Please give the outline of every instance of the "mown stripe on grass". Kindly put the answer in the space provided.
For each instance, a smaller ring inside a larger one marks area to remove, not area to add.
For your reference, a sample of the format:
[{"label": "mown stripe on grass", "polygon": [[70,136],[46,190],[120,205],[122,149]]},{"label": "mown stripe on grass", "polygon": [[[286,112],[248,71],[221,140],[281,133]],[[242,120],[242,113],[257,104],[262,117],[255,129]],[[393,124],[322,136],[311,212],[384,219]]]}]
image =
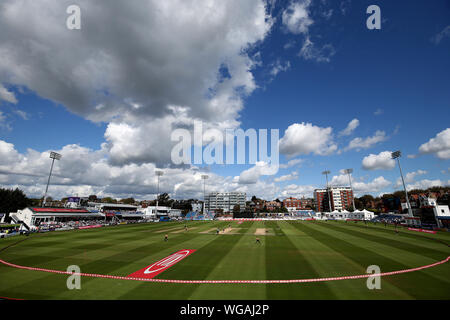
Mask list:
[{"label": "mown stripe on grass", "polygon": [[[266,223],[266,227],[272,228],[275,232],[275,236],[265,237],[266,255],[266,280],[284,279],[319,278],[322,276],[312,266],[306,258],[291,241],[290,237],[286,236],[282,229],[281,225],[276,222],[271,221]],[[267,299],[320,299],[324,297],[331,299],[335,296],[326,282],[322,282],[320,283],[288,284],[266,284],[266,295]]]},{"label": "mown stripe on grass", "polygon": [[[243,235],[240,239],[216,266],[211,271],[206,278],[209,280],[228,279],[245,280],[252,279],[259,280],[264,280],[266,276],[265,263],[265,247],[264,249],[265,238],[261,237],[261,244],[257,244],[254,237],[250,237]],[[190,299],[202,299],[209,297],[216,299],[234,299],[266,299],[265,286],[260,284],[227,284],[223,285],[213,284],[202,284],[191,294]],[[253,222],[247,221],[237,227],[241,226],[245,223],[248,231],[253,223],[258,225],[258,222]]]},{"label": "mown stripe on grass", "polygon": [[[372,250],[350,242],[335,231],[321,226],[326,223],[316,224],[305,224],[297,226],[303,231],[332,249],[340,252],[365,268],[371,265],[378,265],[383,273],[384,272],[407,269],[410,267],[400,262],[391,259]],[[440,281],[426,274],[422,271],[417,271],[413,273],[399,275],[385,278],[384,280],[389,282],[413,298],[422,299],[431,299],[445,296],[448,291],[448,286]]]},{"label": "mown stripe on grass", "polygon": [[410,252],[413,252],[420,255],[430,258],[434,260],[441,260],[449,255],[440,251],[430,248],[426,248],[416,245],[412,243],[408,243],[392,238],[395,237],[401,238],[403,235],[400,233],[396,234],[394,230],[390,235],[382,236],[376,235],[372,233],[358,231],[350,227],[342,226],[334,224],[332,225],[324,223],[320,226],[331,229],[339,230],[348,234],[363,238],[367,240],[386,245]]},{"label": "mown stripe on grass", "polygon": [[[202,237],[209,237],[211,241],[185,259],[174,265],[170,268],[157,276],[157,278],[172,279],[180,279],[184,280],[197,279],[201,280],[206,279],[213,270],[232,249],[239,241],[243,235],[239,234],[233,235],[198,235]],[[163,299],[189,299],[201,284],[169,284],[169,285],[158,283],[143,283],[128,292],[119,298],[134,299],[140,299],[144,297],[155,299],[163,297]],[[219,228],[227,226],[228,222],[218,223]],[[217,288],[212,287],[212,290],[217,290]]]},{"label": "mown stripe on grass", "polygon": [[[164,243],[161,237],[160,243],[147,243],[143,245],[124,252],[115,253],[94,261],[83,263],[79,259],[75,261],[65,254],[59,258],[34,256],[28,257],[24,257],[24,265],[32,265],[34,261],[42,264],[45,262],[45,267],[52,267],[56,269],[66,269],[68,265],[73,264],[79,265],[82,271],[87,273],[110,274],[115,273],[118,270],[128,266],[130,274],[146,265],[137,265],[136,259],[145,259],[149,254],[153,255],[164,250],[175,250],[179,245],[185,241],[198,237],[198,234],[189,234],[183,236],[179,235],[171,237],[169,243]],[[59,276],[52,275],[45,277],[40,277],[36,279],[12,288],[13,292],[27,292],[27,290],[34,291],[40,287],[45,286],[48,291],[49,296],[56,296],[61,292],[65,292],[66,288],[65,283],[66,276],[62,281]],[[82,280],[84,285],[92,281],[100,281],[94,278],[87,278]],[[114,240],[111,234],[108,236],[113,244]]]},{"label": "mown stripe on grass", "polygon": [[[374,239],[366,239],[364,233],[361,235],[355,235],[346,231],[346,229],[340,229],[337,225],[335,229],[333,224],[331,225],[323,223],[318,224],[323,227],[326,225],[332,228],[325,232],[331,232],[336,235],[349,242],[354,243],[361,247],[367,248],[369,250],[387,257],[395,261],[399,261],[410,268],[433,263],[447,257],[449,254],[439,254],[434,258],[420,253],[426,252],[426,248],[418,251],[410,250],[406,248],[398,248],[394,241],[398,241],[400,236],[394,233],[390,235],[392,239],[392,245],[387,241],[383,243]],[[449,273],[444,273],[436,272],[436,268],[432,270],[423,270],[423,272],[439,281],[449,284],[450,286]],[[421,241],[416,239],[416,242]],[[440,245],[437,242],[436,245]]]},{"label": "mown stripe on grass", "polygon": [[[414,241],[418,241],[417,245],[426,249],[431,248],[446,254],[448,253],[448,248],[450,244],[450,237],[446,239],[445,234],[426,234],[418,232],[410,231],[403,227],[398,227],[398,233],[402,235],[401,240],[407,241],[408,239]],[[370,222],[366,225],[368,226],[357,223],[341,223],[338,225],[349,227],[353,229],[361,231],[366,230],[376,232],[376,234],[380,236],[384,235],[389,236],[395,234],[395,230],[392,226],[384,227],[380,225],[376,225]]]}]

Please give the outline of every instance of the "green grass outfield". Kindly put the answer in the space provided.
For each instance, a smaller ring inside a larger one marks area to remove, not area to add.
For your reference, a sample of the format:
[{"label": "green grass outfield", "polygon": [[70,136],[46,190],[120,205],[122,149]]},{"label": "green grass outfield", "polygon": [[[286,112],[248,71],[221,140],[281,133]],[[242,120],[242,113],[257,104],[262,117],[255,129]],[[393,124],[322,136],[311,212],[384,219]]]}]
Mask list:
[{"label": "green grass outfield", "polygon": [[[195,221],[188,222],[189,230],[184,232],[184,223],[169,222],[163,223],[125,225],[96,229],[55,232],[26,236],[18,236],[0,240],[0,259],[19,265],[65,271],[69,265],[79,265],[82,273],[91,273],[120,276],[126,276],[147,266],[181,249],[196,249],[194,253],[179,262],[157,276],[162,279],[203,280],[272,280],[334,277],[365,274],[368,265],[378,265],[385,272],[414,268],[443,260],[450,255],[450,233],[441,232],[433,235],[401,229],[400,234],[395,234],[394,229],[388,226],[349,222],[289,221],[247,221],[242,223],[218,221],[210,222]],[[185,284],[161,283],[82,277],[80,290],[68,290],[66,286],[67,275],[19,269],[0,264],[0,297],[27,299],[381,299],[450,299],[450,262],[427,269],[403,274],[382,277],[380,290],[368,290],[365,279],[344,280],[324,282],[284,284]],[[217,235],[211,229],[228,227],[229,223],[233,229],[229,234]],[[261,245],[255,243],[255,230],[267,228],[267,235],[259,236]],[[169,236],[169,241],[163,242],[166,232]]]}]

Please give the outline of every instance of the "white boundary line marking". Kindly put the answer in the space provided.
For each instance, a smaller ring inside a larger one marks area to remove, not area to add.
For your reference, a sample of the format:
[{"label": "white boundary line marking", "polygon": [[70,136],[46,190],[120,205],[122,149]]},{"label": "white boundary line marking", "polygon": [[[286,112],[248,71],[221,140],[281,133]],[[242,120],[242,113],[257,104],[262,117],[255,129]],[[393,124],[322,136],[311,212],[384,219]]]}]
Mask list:
[{"label": "white boundary line marking", "polygon": [[181,280],[159,279],[133,278],[129,277],[108,275],[84,273],[73,273],[65,271],[23,266],[17,265],[0,259],[0,263],[15,268],[34,271],[39,271],[58,274],[72,275],[75,274],[87,277],[104,278],[120,280],[127,280],[151,282],[164,283],[199,284],[237,284],[235,283],[243,284],[276,284],[320,282],[327,281],[348,280],[365,278],[377,276],[387,276],[413,272],[433,267],[448,262],[450,259],[450,255],[446,259],[424,266],[414,268],[376,274],[366,274],[350,276],[334,277],[325,278],[305,279],[281,280]]}]

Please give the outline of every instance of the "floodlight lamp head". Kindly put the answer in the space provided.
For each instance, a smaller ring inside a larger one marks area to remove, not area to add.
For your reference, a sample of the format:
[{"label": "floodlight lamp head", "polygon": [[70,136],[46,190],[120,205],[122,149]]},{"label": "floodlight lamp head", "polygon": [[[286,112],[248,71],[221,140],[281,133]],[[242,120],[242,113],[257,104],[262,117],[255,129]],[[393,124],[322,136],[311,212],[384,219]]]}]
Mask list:
[{"label": "floodlight lamp head", "polygon": [[53,159],[60,160],[62,156],[62,155],[52,151],[51,153],[50,151],[50,158]]},{"label": "floodlight lamp head", "polygon": [[322,174],[330,174],[330,171],[328,170],[324,171],[323,170]]},{"label": "floodlight lamp head", "polygon": [[210,177],[207,175],[202,175],[201,178],[206,180],[207,179]]},{"label": "floodlight lamp head", "polygon": [[352,168],[348,168],[350,169],[345,169],[344,172],[348,174],[350,174],[354,171],[353,170]]},{"label": "floodlight lamp head", "polygon": [[394,151],[396,152],[392,152],[391,155],[392,159],[396,159],[400,157],[401,155],[401,151]]},{"label": "floodlight lamp head", "polygon": [[158,170],[154,172],[156,173],[155,174],[158,176],[162,176],[164,174],[163,171]]}]

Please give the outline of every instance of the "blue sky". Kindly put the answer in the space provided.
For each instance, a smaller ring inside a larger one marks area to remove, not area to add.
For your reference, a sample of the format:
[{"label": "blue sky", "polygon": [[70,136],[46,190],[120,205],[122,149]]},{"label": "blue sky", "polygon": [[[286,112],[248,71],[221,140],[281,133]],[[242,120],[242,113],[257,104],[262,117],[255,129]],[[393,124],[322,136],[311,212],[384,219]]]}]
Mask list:
[{"label": "blue sky", "polygon": [[[205,169],[225,181],[229,190],[241,190],[264,197],[277,196],[312,196],[311,187],[323,187],[325,180],[321,173],[325,169],[330,169],[337,185],[343,181],[338,170],[354,167],[354,179],[361,184],[359,194],[370,193],[376,195],[397,189],[398,169],[388,165],[386,169],[363,169],[363,158],[387,151],[402,150],[401,161],[404,173],[413,173],[408,181],[411,186],[447,185],[450,180],[450,169],[448,121],[450,117],[450,3],[446,1],[397,1],[313,1],[273,1],[266,5],[266,12],[273,21],[264,31],[255,30],[241,46],[253,67],[244,71],[246,75],[252,74],[253,80],[243,79],[237,83],[249,89],[247,95],[236,95],[241,104],[225,120],[212,118],[211,123],[238,122],[243,129],[279,129],[281,139],[290,125],[309,123],[322,133],[325,128],[332,128],[327,143],[336,145],[336,150],[325,155],[316,150],[303,151],[292,157],[281,153],[280,163],[299,158],[302,164],[279,170],[275,176],[256,173],[257,183],[239,183],[238,176],[255,165],[213,165]],[[147,158],[141,154],[127,158],[120,154],[127,146],[126,133],[117,134],[115,129],[122,126],[145,128],[145,137],[160,134],[157,125],[147,127],[133,116],[122,110],[111,118],[102,118],[96,113],[84,111],[83,107],[61,97],[61,93],[23,79],[17,70],[11,69],[0,63],[0,83],[15,99],[3,98],[0,102],[0,140],[12,145],[22,162],[30,148],[42,154],[50,150],[63,150],[65,146],[76,144],[92,153],[99,153],[116,167],[152,165],[169,168],[171,163]],[[107,195],[125,196],[127,191],[114,185],[109,175],[107,182],[109,189],[91,188],[88,182],[70,178],[70,182],[59,181],[60,189],[54,188],[54,194],[96,192]],[[93,107],[110,101],[103,95],[94,95],[105,88],[118,97],[125,90],[127,99],[133,99],[134,90],[108,89],[109,81],[102,82],[103,77],[113,77],[101,69],[94,76],[97,93],[88,93],[85,102]],[[39,194],[41,180],[25,183],[3,172],[2,185],[23,187],[31,194]],[[381,9],[381,30],[368,30],[366,26],[366,7],[376,3]],[[166,182],[165,189],[176,197],[197,195],[196,187],[186,187],[186,193],[176,193],[177,185],[190,182]],[[57,87],[63,80],[49,70],[53,64],[47,61],[49,66],[43,74],[42,81]],[[55,72],[71,70],[69,58],[55,53]],[[353,139],[365,140],[378,134],[382,139],[363,147],[346,150]],[[3,171],[37,170],[37,166],[25,161],[20,168],[2,162]],[[230,52],[225,61],[231,69],[242,67],[236,53]],[[33,65],[33,72],[41,71],[33,62],[40,59],[31,54],[19,63]],[[347,135],[339,134],[355,118],[359,125]],[[153,105],[149,105],[147,115],[150,123],[159,117]],[[438,146],[419,148],[442,132]],[[178,91],[173,100],[189,106],[193,100],[179,96]],[[131,188],[128,195],[145,198],[155,191],[133,193]],[[293,13],[293,8],[301,9],[308,16],[298,19]],[[39,42],[41,38],[30,31],[23,37]],[[273,179],[292,173],[295,178],[277,182]],[[368,185],[381,176],[389,183]],[[309,51],[300,54],[308,39],[312,44]],[[59,42],[48,40],[47,45],[57,50]],[[2,29],[18,32],[13,22]],[[219,65],[203,74],[220,72]],[[229,80],[238,79],[240,72],[232,73]],[[18,41],[8,40],[10,46],[20,46]],[[217,190],[224,182],[210,183]],[[146,54],[153,56],[152,47],[148,45]],[[141,183],[154,188],[153,180]],[[81,38],[86,37],[83,27],[79,32]],[[247,31],[254,26],[242,25],[243,30]],[[153,85],[164,92],[163,84]],[[7,15],[9,10],[0,7],[0,11]],[[157,151],[150,143],[148,152]],[[182,51],[185,47],[180,43],[176,49]],[[152,94],[148,93],[147,100],[154,100]],[[180,80],[178,88],[187,84]],[[87,40],[80,45],[90,46]],[[198,83],[209,81],[203,77]],[[132,141],[129,149],[136,149]],[[136,101],[142,96],[136,93]],[[80,54],[87,54],[80,48]]]}]

